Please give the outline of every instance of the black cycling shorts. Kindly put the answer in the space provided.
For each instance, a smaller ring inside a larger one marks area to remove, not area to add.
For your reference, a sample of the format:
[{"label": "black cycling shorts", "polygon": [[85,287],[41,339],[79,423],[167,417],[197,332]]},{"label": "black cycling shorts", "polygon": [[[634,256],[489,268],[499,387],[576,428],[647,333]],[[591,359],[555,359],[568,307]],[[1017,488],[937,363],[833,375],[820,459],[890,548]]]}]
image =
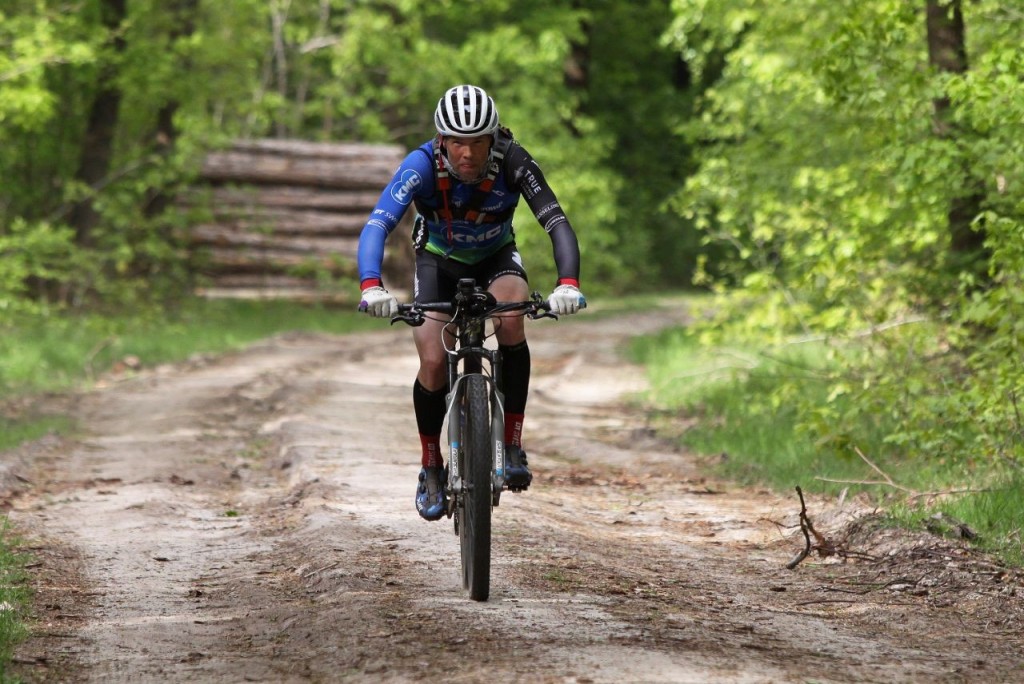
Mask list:
[{"label": "black cycling shorts", "polygon": [[511,243],[489,257],[476,264],[467,264],[442,257],[424,250],[417,253],[414,283],[414,302],[421,303],[451,301],[457,290],[457,282],[463,278],[474,278],[478,284],[488,287],[499,277],[506,275],[515,275],[528,282],[527,274],[520,255],[515,244]]}]

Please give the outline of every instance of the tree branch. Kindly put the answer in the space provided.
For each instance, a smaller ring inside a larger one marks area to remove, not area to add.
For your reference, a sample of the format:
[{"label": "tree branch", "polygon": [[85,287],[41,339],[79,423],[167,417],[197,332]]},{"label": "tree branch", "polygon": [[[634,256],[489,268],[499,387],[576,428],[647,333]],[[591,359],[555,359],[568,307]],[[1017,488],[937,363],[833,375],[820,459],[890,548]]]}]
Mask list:
[{"label": "tree branch", "polygon": [[[840,552],[835,544],[817,531],[814,527],[808,515],[802,489],[797,485],[796,489],[801,503],[800,520],[800,527],[805,539],[805,548],[799,553],[786,565],[787,569],[792,570],[809,555],[812,550],[817,551],[820,556],[830,556]],[[811,535],[816,540],[812,546]]]}]

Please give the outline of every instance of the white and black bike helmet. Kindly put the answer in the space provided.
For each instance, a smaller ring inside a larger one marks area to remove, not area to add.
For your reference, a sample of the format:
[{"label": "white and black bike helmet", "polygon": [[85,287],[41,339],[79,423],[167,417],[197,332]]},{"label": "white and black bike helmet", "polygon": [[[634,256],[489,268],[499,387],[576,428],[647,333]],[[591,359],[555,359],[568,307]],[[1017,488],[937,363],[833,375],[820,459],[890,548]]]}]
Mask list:
[{"label": "white and black bike helmet", "polygon": [[449,89],[439,101],[434,115],[436,130],[443,136],[470,137],[495,134],[498,130],[499,122],[498,112],[493,100],[483,89],[472,85],[460,85]]}]

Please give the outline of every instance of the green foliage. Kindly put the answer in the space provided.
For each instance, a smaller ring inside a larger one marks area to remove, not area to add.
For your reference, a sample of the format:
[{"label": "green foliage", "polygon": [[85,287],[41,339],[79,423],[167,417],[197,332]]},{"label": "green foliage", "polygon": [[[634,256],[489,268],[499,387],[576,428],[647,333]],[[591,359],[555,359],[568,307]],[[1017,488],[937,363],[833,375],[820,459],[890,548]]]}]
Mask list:
[{"label": "green foliage", "polygon": [[[704,231],[706,243],[722,245],[718,257],[697,275],[722,295],[693,334],[707,346],[742,345],[751,363],[710,386],[694,385],[696,396],[684,401],[663,387],[658,396],[708,418],[688,438],[704,451],[728,451],[734,470],[788,486],[781,478],[821,476],[841,480],[880,480],[872,462],[906,489],[982,489],[992,495],[955,498],[950,506],[978,526],[1020,523],[1000,502],[1019,492],[1019,469],[1024,463],[1024,423],[1019,406],[1024,380],[1021,366],[1024,193],[1019,125],[1024,93],[1016,76],[1024,56],[1019,39],[1024,15],[1001,2],[941,3],[951,13],[955,3],[964,13],[968,70],[942,73],[930,62],[924,4],[882,0],[853,3],[677,0],[669,38],[700,75],[720,64],[720,75],[697,102],[697,116],[681,129],[701,147],[700,166],[674,200],[674,208]],[[967,198],[978,200],[974,227],[985,235],[987,273],[969,269],[953,248],[954,210]],[[819,350],[815,364],[791,353],[812,346]],[[679,350],[665,354],[684,364],[693,354]],[[880,491],[902,492],[884,483]]]},{"label": "green foliage", "polygon": [[[826,402],[832,366],[823,345],[809,343],[767,352],[741,348],[703,345],[692,331],[676,329],[634,344],[633,354],[647,366],[654,400],[689,425],[682,435],[683,444],[708,457],[721,472],[740,481],[769,483],[784,490],[800,484],[807,490],[839,491],[843,487],[814,480],[819,477],[838,479],[861,479],[865,466],[853,452],[857,439],[878,438],[875,421],[840,420],[836,413],[844,408],[846,402]],[[811,417],[801,412],[805,400],[816,401],[821,409]],[[853,424],[865,430],[854,435]]]},{"label": "green foliage", "polygon": [[954,495],[946,495],[937,501],[913,502],[894,506],[890,511],[891,518],[902,526],[928,530],[935,534],[957,539],[969,537],[976,546],[999,555],[1009,564],[1019,567],[1024,566],[1024,547],[1021,536],[1024,525],[1024,511],[1019,504],[1024,493],[1024,480],[1018,472],[990,486],[958,492]]},{"label": "green foliage", "polygon": [[[0,319],[22,309],[44,314],[55,309],[47,304],[80,305],[99,295],[113,304],[124,304],[121,293],[131,293],[134,283],[119,284],[118,278],[131,270],[135,274],[145,271],[148,292],[161,284],[143,244],[152,243],[162,224],[143,218],[145,198],[150,197],[163,178],[152,178],[156,158],[135,141],[127,142],[102,187],[87,187],[75,180],[89,107],[97,90],[123,60],[112,48],[114,36],[99,25],[98,3],[85,2],[80,12],[70,12],[61,3],[40,1],[16,3],[14,16],[0,23],[0,119],[10,123],[0,128],[0,171],[6,182],[0,190],[0,237],[5,269],[0,281]],[[67,221],[74,203],[90,199],[108,222],[97,229],[95,244],[89,249],[78,243]],[[26,102],[36,103],[30,111],[21,105]],[[119,37],[132,33],[126,29]]]},{"label": "green foliage", "polygon": [[0,139],[15,140],[20,131],[41,131],[58,113],[58,101],[47,82],[50,70],[64,66],[90,65],[95,59],[95,45],[83,31],[81,23],[73,14],[48,9],[44,3],[36,0],[13,0],[0,15],[0,117]]},{"label": "green foliage", "polygon": [[60,280],[65,278],[72,267],[75,257],[72,231],[63,227],[55,227],[45,223],[28,224],[24,219],[15,218],[6,234],[0,234],[0,316],[22,313],[40,314],[45,312],[45,304],[26,296],[33,278]]},{"label": "green foliage", "polygon": [[[1024,375],[1020,369],[1021,231],[1024,204],[1019,135],[996,123],[1024,105],[1020,85],[1005,82],[1024,54],[1007,23],[1024,29],[1024,16],[993,1],[965,4],[970,70],[960,75],[938,73],[929,67],[923,7],[893,0],[847,3],[807,0],[783,5],[745,0],[710,3],[693,0],[675,3],[674,41],[698,69],[724,54],[721,78],[706,92],[686,133],[704,144],[700,168],[675,200],[675,208],[705,231],[707,241],[722,244],[730,257],[712,265],[718,291],[732,290],[703,331],[706,339],[740,341],[755,348],[777,347],[798,338],[827,340],[833,365],[822,392],[806,392],[801,380],[784,383],[774,392],[794,398],[794,429],[820,433],[821,415],[853,432],[861,420],[874,416],[886,427],[885,447],[905,458],[951,459],[964,464],[1024,459],[1019,401]],[[976,227],[985,230],[990,257],[988,281],[955,270],[949,244],[951,205],[976,187],[984,193]],[[939,136],[933,128],[933,103],[940,96],[951,101],[955,135]]]},{"label": "green foliage", "polygon": [[583,225],[586,233],[608,224],[617,230],[595,237],[585,263],[589,264],[606,252],[616,260],[598,273],[602,280],[623,288],[638,285],[652,290],[659,285],[689,288],[701,247],[697,231],[666,205],[695,166],[690,143],[677,132],[692,116],[693,101],[702,86],[694,78],[690,68],[674,50],[660,41],[665,27],[671,20],[671,12],[665,3],[597,3],[587,27],[590,86],[581,107],[595,121],[595,131],[608,138],[603,166],[618,182],[601,193],[614,192],[614,213]]},{"label": "green foliage", "polygon": [[[16,0],[4,7],[0,31],[0,123],[0,234],[15,246],[9,256],[17,260],[37,245],[21,238],[48,233],[71,237],[72,256],[57,270],[47,267],[49,253],[10,266],[4,297],[26,299],[16,309],[50,303],[50,310],[88,306],[136,307],[174,298],[189,285],[189,268],[174,237],[190,219],[155,209],[187,184],[206,151],[234,138],[266,136],[398,142],[412,149],[432,134],[432,110],[441,91],[458,82],[478,82],[496,95],[504,120],[540,162],[579,231],[584,255],[584,280],[589,291],[688,280],[700,248],[694,230],[664,205],[691,167],[688,142],[674,134],[690,115],[692,94],[684,63],[659,37],[671,14],[663,3],[647,0],[627,6],[605,3],[587,6],[489,0],[471,3],[401,0],[370,3],[237,0],[221,3],[145,0],[129,3],[123,23],[112,26],[106,0],[81,0],[72,10],[61,0]],[[91,109],[101,94],[116,94],[116,115],[107,177],[83,182],[80,169],[97,156]],[[523,208],[518,223],[519,239],[536,284],[550,283],[554,276],[549,240]],[[92,206],[101,218],[86,234],[69,233],[78,206]]]},{"label": "green foliage", "polygon": [[[770,350],[703,345],[694,331],[677,329],[635,342],[632,355],[647,365],[653,398],[679,431],[682,444],[702,455],[707,464],[726,476],[745,483],[767,483],[784,492],[800,485],[805,491],[831,494],[860,493],[892,508],[894,517],[908,525],[933,527],[929,521],[941,512],[965,523],[979,535],[975,543],[1020,564],[1021,474],[1019,466],[963,457],[980,432],[972,427],[971,415],[950,413],[948,393],[922,405],[920,387],[905,387],[905,398],[892,405],[877,399],[898,397],[897,385],[921,383],[920,372],[909,371],[888,379],[894,386],[880,390],[848,381],[848,368],[837,353],[822,342],[803,342]],[[912,420],[925,425],[924,413],[931,413],[944,429],[930,444],[920,443],[921,431],[906,431],[907,415],[919,411]]]},{"label": "green foliage", "polygon": [[997,552],[1004,556],[1008,562],[1024,567],[1024,547],[1021,536],[1024,525],[1024,510],[1020,505],[1024,491],[1024,479],[1018,471],[1014,477],[991,487],[952,498],[939,504],[937,508],[954,519],[966,522],[973,532],[978,535],[977,542],[983,547]]}]

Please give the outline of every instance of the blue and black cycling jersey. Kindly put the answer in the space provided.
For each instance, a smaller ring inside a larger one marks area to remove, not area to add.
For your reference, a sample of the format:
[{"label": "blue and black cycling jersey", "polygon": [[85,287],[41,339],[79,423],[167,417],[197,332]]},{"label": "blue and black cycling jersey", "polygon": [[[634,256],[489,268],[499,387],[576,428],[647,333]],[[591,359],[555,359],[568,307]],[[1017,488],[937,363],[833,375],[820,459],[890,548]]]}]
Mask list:
[{"label": "blue and black cycling jersey", "polygon": [[[552,241],[559,281],[578,283],[580,257],[576,235],[537,163],[525,149],[514,141],[510,143],[489,192],[479,197],[476,183],[465,183],[450,175],[450,188],[444,193],[439,187],[435,161],[435,140],[427,142],[407,155],[382,193],[361,233],[358,251],[358,265],[361,283],[380,280],[385,241],[400,222],[410,205],[415,205],[418,214],[417,223],[425,233],[417,238],[416,248],[467,264],[476,264],[514,241],[512,218],[520,197],[525,198],[529,207]],[[476,220],[466,218],[466,212],[471,208]]]}]

